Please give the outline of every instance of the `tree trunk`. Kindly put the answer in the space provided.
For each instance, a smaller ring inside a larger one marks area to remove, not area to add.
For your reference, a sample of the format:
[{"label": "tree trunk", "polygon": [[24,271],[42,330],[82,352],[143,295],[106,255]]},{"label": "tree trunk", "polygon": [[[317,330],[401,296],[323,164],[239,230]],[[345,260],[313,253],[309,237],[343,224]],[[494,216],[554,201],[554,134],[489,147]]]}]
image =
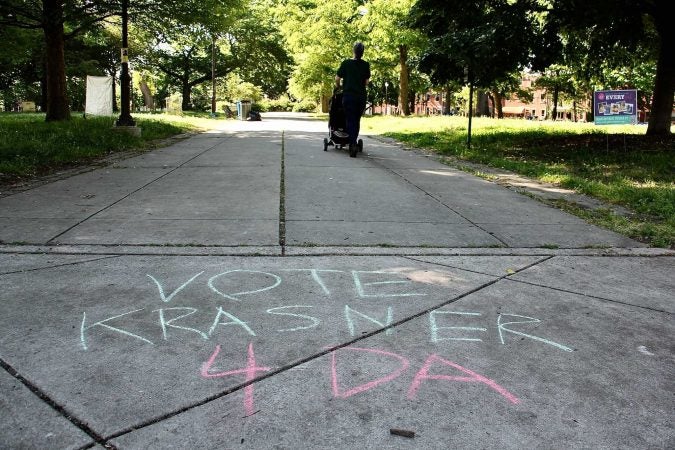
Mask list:
[{"label": "tree trunk", "polygon": [[410,116],[409,95],[409,69],[407,60],[408,58],[408,49],[406,45],[400,45],[399,48],[400,75],[399,98],[398,104],[399,110],[404,116]]},{"label": "tree trunk", "polygon": [[494,106],[496,113],[498,119],[502,119],[504,118],[502,106],[502,98],[501,94],[497,91],[493,92],[494,98]]},{"label": "tree trunk", "polygon": [[479,117],[484,116],[489,116],[489,106],[488,95],[483,91],[478,92],[478,100],[476,105],[476,109],[475,116]]},{"label": "tree trunk", "polygon": [[[675,91],[675,52],[673,52],[672,44],[675,39],[675,34],[670,18],[671,16],[662,11],[663,15],[659,14],[655,17],[656,27],[659,33],[660,44],[655,83],[647,132],[646,135],[655,135],[666,136],[671,134],[671,127],[673,103],[673,98]],[[664,7],[666,2],[662,2]]]},{"label": "tree trunk", "polygon": [[577,120],[577,104],[576,100],[573,100],[573,120],[576,124]]},{"label": "tree trunk", "polygon": [[559,89],[556,85],[556,87],[554,87],[553,96],[553,106],[551,120],[555,121],[557,118],[557,106],[559,94]]},{"label": "tree trunk", "polygon": [[182,110],[184,111],[191,110],[191,92],[192,86],[190,85],[188,80],[182,80]]},{"label": "tree trunk", "polygon": [[63,16],[63,6],[61,0],[43,0],[43,28],[45,36],[47,76],[46,78],[47,92],[46,121],[62,121],[70,119],[70,112],[68,103],[65,70]]},{"label": "tree trunk", "polygon": [[113,112],[116,112],[115,113],[119,111],[119,108],[117,102],[116,91],[117,79],[115,73],[113,73],[112,76],[112,98]]}]

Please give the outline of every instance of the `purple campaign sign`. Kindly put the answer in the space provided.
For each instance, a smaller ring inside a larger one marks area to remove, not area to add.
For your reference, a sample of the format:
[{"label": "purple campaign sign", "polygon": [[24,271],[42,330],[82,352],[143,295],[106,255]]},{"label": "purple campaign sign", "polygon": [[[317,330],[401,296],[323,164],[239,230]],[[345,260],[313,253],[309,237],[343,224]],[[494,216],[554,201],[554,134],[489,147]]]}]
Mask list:
[{"label": "purple campaign sign", "polygon": [[609,90],[607,91],[595,91],[594,96],[594,116],[596,125],[613,124],[633,124],[637,123],[637,90]]}]

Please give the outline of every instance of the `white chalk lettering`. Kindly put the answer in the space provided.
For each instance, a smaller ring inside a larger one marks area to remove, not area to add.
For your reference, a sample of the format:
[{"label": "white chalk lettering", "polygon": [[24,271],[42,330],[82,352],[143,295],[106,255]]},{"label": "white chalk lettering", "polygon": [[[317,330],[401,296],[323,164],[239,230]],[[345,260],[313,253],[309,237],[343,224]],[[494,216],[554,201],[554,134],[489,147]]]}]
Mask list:
[{"label": "white chalk lettering", "polygon": [[[281,278],[277,275],[265,272],[249,270],[242,270],[238,269],[236,270],[232,270],[221,273],[214,276],[209,279],[208,284],[212,291],[230,300],[239,301],[238,296],[258,293],[273,289],[281,284]],[[230,273],[240,273],[261,274],[267,277],[271,277],[274,279],[274,283],[268,286],[258,289],[249,291],[245,291],[228,294],[222,292],[214,286],[214,282],[219,278]]]},{"label": "white chalk lettering", "polygon": [[319,269],[283,269],[286,271],[309,271],[311,275],[313,280],[321,287],[325,295],[330,295],[330,292],[323,280],[319,274],[323,272],[327,272],[340,273],[345,272],[341,270]]},{"label": "white chalk lettering", "polygon": [[[159,312],[159,318],[164,340],[167,340],[167,327],[189,331],[194,332],[200,335],[204,340],[208,340],[208,336],[203,332],[199,330],[193,328],[176,325],[173,325],[173,322],[189,316],[197,312],[197,308],[187,307],[174,307],[172,308],[168,308],[155,310],[152,312]],[[164,311],[179,311],[181,310],[187,310],[188,312],[184,314],[169,320],[165,320]]]},{"label": "white chalk lettering", "polygon": [[[391,324],[393,320],[393,312],[392,307],[388,307],[387,311],[387,315],[386,324],[379,321],[374,318],[355,310],[351,308],[347,305],[345,305],[345,309],[344,311],[345,317],[348,327],[351,336],[355,336],[355,326],[354,322],[352,318],[352,314],[355,314],[377,325],[382,328]],[[385,331],[385,335],[391,335],[394,330],[390,328]]]},{"label": "white chalk lettering", "polygon": [[383,271],[352,271],[352,274],[354,282],[358,295],[363,298],[370,297],[398,297],[421,296],[428,295],[424,293],[395,293],[391,294],[381,293],[366,293],[363,287],[371,286],[401,284],[410,284],[411,282],[407,280],[394,280],[371,282],[363,283],[361,279],[362,274],[371,274],[378,275],[383,274],[391,276],[401,276],[395,273]]},{"label": "white chalk lettering", "polygon": [[[219,307],[216,317],[212,325],[209,330],[208,335],[211,336],[219,324],[224,326],[231,325],[236,325],[242,327],[249,334],[253,336],[257,336],[246,323],[235,316],[223,310],[222,307]],[[220,316],[226,316],[232,321],[226,322],[220,323]]]},{"label": "white chalk lettering", "polygon": [[[574,351],[570,348],[552,341],[536,336],[530,335],[517,331],[506,328],[506,325],[530,323],[537,323],[542,322],[538,319],[514,314],[499,314],[497,322],[497,326],[501,343],[505,345],[503,334],[503,332],[507,332],[532,339],[555,347],[568,352]],[[522,318],[528,320],[507,322],[503,323],[501,322],[502,316]]]},{"label": "white chalk lettering", "polygon": [[448,311],[436,310],[438,311],[431,311],[429,315],[431,335],[431,342],[435,343],[448,340],[455,341],[473,341],[482,342],[482,339],[478,338],[460,337],[439,337],[439,330],[452,330],[475,331],[486,332],[487,328],[477,327],[442,326],[438,326],[436,315],[443,315],[476,316],[481,316],[481,313]]},{"label": "white chalk lettering", "polygon": [[284,312],[275,312],[279,310],[291,308],[311,308],[314,306],[308,305],[291,305],[287,306],[284,306],[272,308],[265,311],[270,314],[295,317],[308,320],[312,322],[311,325],[295,327],[295,328],[276,330],[279,332],[300,331],[298,330],[308,329],[316,327],[320,324],[320,320],[314,317],[301,314],[297,314]]},{"label": "white chalk lettering", "polygon": [[96,326],[100,326],[115,332],[128,336],[135,338],[148,343],[154,345],[151,341],[140,336],[134,334],[125,330],[119,328],[113,327],[105,323],[106,322],[143,310],[143,308],[114,316],[92,324],[85,327],[86,319],[86,312],[83,313],[83,318],[81,323],[80,332],[80,339],[82,347],[87,351],[88,347],[86,343],[85,334],[86,331]]},{"label": "white chalk lettering", "polygon": [[151,275],[145,274],[154,281],[159,291],[160,297],[163,302],[167,303],[171,301],[173,297],[185,288],[189,284],[198,277],[205,272],[202,271],[191,278],[175,290],[167,297],[166,297],[162,286],[158,280]]}]

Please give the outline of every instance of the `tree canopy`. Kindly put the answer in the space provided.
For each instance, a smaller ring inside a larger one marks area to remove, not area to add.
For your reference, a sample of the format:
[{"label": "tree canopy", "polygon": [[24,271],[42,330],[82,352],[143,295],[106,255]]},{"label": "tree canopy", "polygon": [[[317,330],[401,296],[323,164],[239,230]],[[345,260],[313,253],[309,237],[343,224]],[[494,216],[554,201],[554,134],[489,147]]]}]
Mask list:
[{"label": "tree canopy", "polygon": [[[203,90],[212,77],[211,62],[215,53],[215,77],[223,80],[231,75],[273,97],[289,92],[294,98],[315,100],[330,93],[336,69],[342,59],[350,57],[353,42],[364,41],[372,70],[370,102],[382,101],[386,81],[390,92],[398,96],[399,112],[408,115],[411,98],[430,87],[458,89],[468,82],[493,96],[495,104],[517,91],[517,74],[526,69],[540,72],[549,91],[574,100],[599,88],[637,88],[651,111],[648,134],[669,134],[675,84],[675,53],[671,48],[675,31],[665,1],[657,0],[426,0],[190,0],[134,0],[130,2],[132,43],[131,60],[134,69],[164,92],[182,92],[186,107],[190,107],[193,89]],[[5,0],[0,3],[0,34],[8,45],[1,56],[0,88],[5,98],[42,96],[48,120],[67,120],[71,104],[78,105],[76,81],[87,73],[106,73],[116,77],[119,64],[119,19],[121,0]],[[43,45],[34,43],[40,32]]]}]

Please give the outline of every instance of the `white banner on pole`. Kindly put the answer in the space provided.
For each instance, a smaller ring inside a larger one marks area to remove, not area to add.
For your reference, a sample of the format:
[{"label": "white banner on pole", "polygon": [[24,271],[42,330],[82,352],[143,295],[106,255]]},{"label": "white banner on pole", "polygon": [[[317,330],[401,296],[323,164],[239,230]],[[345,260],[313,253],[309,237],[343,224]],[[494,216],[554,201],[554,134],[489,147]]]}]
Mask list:
[{"label": "white banner on pole", "polygon": [[85,114],[94,115],[113,115],[112,92],[112,77],[87,76],[86,100],[85,107]]}]

